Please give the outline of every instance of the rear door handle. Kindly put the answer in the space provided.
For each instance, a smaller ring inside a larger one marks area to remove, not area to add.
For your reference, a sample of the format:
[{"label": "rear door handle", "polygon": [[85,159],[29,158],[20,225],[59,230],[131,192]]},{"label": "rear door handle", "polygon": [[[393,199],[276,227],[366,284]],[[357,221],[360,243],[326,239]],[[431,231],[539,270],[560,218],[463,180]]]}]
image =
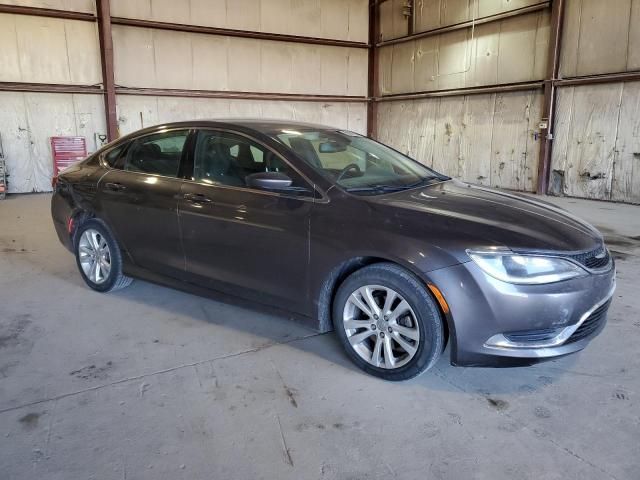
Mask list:
[{"label": "rear door handle", "polygon": [[183,197],[186,201],[194,203],[212,203],[212,199],[202,194],[192,193],[188,193],[183,195]]},{"label": "rear door handle", "polygon": [[120,183],[114,182],[107,182],[105,185],[106,189],[113,191],[121,191],[126,190],[126,186]]}]

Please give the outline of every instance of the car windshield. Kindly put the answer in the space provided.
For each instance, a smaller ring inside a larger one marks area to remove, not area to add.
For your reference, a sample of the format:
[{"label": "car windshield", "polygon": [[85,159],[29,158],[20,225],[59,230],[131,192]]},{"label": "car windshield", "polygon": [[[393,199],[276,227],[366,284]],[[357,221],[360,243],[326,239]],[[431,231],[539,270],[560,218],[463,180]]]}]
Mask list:
[{"label": "car windshield", "polygon": [[272,137],[288,147],[320,173],[349,192],[360,194],[378,194],[418,187],[436,181],[442,181],[448,178],[409,158],[392,149],[356,133],[345,131],[294,128],[278,130],[270,133]]}]

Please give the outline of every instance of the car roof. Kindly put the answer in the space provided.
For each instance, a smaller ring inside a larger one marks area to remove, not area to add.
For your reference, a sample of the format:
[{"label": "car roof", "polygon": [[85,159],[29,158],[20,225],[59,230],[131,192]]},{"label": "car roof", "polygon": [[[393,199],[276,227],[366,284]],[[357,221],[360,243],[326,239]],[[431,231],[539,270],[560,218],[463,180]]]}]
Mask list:
[{"label": "car roof", "polygon": [[341,128],[309,123],[286,120],[255,118],[221,118],[217,119],[201,119],[197,120],[166,123],[147,128],[133,133],[129,136],[135,136],[141,133],[145,133],[168,128],[178,128],[183,127],[187,128],[204,127],[208,126],[215,127],[238,127],[244,129],[248,129],[267,134],[279,130],[304,130],[337,131]]}]

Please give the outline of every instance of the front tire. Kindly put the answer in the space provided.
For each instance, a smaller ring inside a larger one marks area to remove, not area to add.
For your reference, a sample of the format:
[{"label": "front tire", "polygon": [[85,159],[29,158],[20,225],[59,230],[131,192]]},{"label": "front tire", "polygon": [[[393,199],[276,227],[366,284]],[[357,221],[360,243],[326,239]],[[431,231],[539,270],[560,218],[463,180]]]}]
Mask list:
[{"label": "front tire", "polygon": [[349,357],[359,368],[372,375],[391,381],[400,381],[412,378],[431,368],[436,363],[444,348],[445,334],[441,315],[436,303],[424,286],[414,275],[397,265],[389,263],[378,263],[357,271],[347,278],[339,288],[333,303],[333,320],[334,328]]},{"label": "front tire", "polygon": [[95,219],[90,219],[80,225],[74,236],[74,250],[78,267],[82,277],[87,285],[94,290],[101,292],[107,292],[123,288],[131,284],[132,278],[125,276],[122,272],[122,257],[120,248],[109,228],[102,221]]}]

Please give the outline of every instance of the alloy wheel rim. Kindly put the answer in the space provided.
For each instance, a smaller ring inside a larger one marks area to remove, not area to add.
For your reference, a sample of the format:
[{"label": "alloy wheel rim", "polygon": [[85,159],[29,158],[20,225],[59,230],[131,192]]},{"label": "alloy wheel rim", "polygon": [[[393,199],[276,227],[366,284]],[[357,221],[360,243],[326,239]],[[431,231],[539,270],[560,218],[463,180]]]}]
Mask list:
[{"label": "alloy wheel rim", "polygon": [[407,364],[416,355],[420,341],[420,330],[414,311],[406,300],[396,291],[388,287],[377,285],[365,285],[352,292],[348,298],[343,311],[343,327],[352,349],[366,362],[378,368],[389,369],[397,369]]},{"label": "alloy wheel rim", "polygon": [[95,284],[102,284],[108,279],[111,269],[111,256],[109,247],[105,238],[101,233],[94,229],[87,229],[80,237],[78,249],[80,264],[85,276]]}]

